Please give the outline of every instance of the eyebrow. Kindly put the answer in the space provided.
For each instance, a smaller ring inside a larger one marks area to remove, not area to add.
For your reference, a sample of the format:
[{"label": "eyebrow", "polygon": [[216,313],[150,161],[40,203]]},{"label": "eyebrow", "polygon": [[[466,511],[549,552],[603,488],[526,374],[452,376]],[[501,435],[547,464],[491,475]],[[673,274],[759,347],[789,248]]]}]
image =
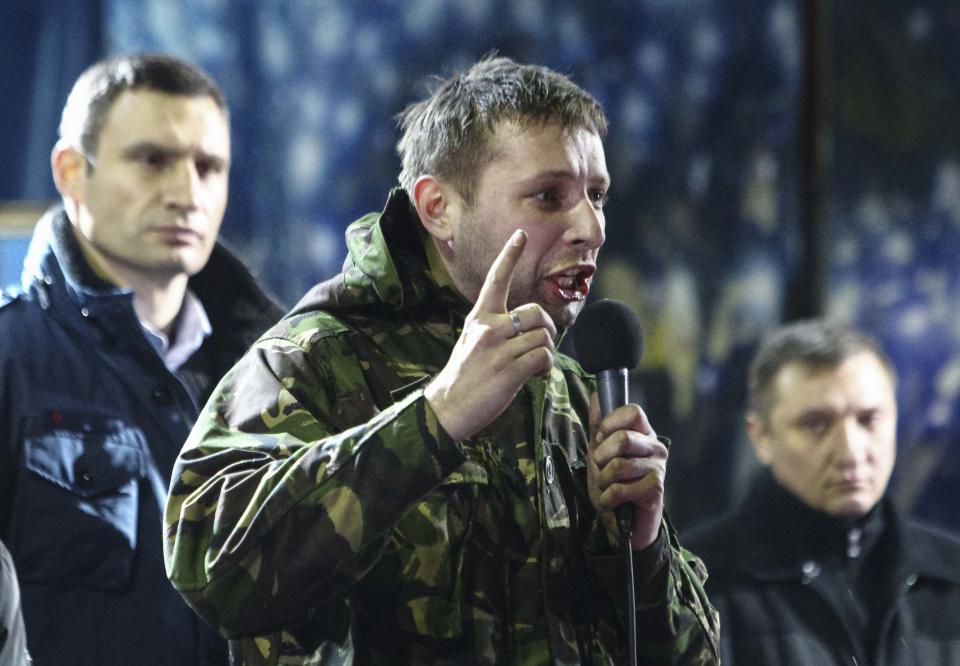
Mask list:
[{"label": "eyebrow", "polygon": [[884,407],[880,405],[866,405],[864,406],[855,406],[848,410],[837,410],[829,406],[808,408],[800,412],[793,417],[793,422],[798,422],[810,418],[821,418],[825,417],[829,418],[851,414],[858,416],[867,413],[879,413],[884,411]]},{"label": "eyebrow", "polygon": [[794,415],[793,420],[796,422],[811,418],[816,418],[829,417],[837,415],[837,411],[827,407],[821,408],[808,408]]},{"label": "eyebrow", "polygon": [[[521,181],[521,185],[533,185],[548,181],[557,180],[579,180],[579,176],[571,170],[549,170],[547,171],[539,172],[528,178]],[[609,186],[610,180],[608,175],[593,175],[586,180],[591,183],[602,183]]]},{"label": "eyebrow", "polygon": [[210,153],[198,148],[176,148],[166,145],[150,142],[139,142],[126,147],[121,153],[124,158],[136,158],[150,152],[155,152],[169,158],[179,158],[194,153],[205,159],[215,162],[219,166],[226,166],[229,162],[225,157]]}]

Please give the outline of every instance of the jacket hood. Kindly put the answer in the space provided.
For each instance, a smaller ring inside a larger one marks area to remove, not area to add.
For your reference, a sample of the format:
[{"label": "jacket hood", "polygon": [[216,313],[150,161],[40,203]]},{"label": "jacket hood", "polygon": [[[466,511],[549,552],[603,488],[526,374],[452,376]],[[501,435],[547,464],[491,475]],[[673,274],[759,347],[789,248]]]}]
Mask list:
[{"label": "jacket hood", "polygon": [[369,214],[350,224],[345,233],[348,254],[341,273],[309,290],[292,311],[291,315],[317,310],[371,309],[394,314],[424,307],[439,307],[465,315],[472,306],[453,288],[439,285],[430,271],[424,245],[426,238],[415,209],[403,189],[395,188],[390,194],[382,212]]}]

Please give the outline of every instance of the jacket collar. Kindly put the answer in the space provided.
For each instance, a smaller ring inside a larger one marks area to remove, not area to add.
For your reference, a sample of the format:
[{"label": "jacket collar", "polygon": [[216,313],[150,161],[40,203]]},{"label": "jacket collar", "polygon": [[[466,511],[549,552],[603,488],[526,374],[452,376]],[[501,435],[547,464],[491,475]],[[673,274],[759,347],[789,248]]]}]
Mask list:
[{"label": "jacket collar", "polygon": [[[52,308],[59,315],[75,322],[84,319],[108,322],[115,321],[117,313],[124,311],[134,316],[131,290],[118,287],[97,276],[85,258],[72,226],[63,208],[58,206],[49,210],[37,223],[24,264],[20,286],[45,308]],[[268,323],[278,319],[284,314],[279,305],[260,289],[250,272],[231,252],[217,242],[205,267],[190,279],[188,285],[203,305],[216,335],[233,335],[232,331],[243,331],[246,335],[252,330],[262,331]]]},{"label": "jacket collar", "polygon": [[118,287],[97,276],[84,257],[69,220],[63,208],[58,206],[47,211],[37,224],[25,259],[21,279],[21,288],[32,295],[44,308],[52,307],[58,315],[74,313],[85,318],[90,314],[119,305],[132,307],[132,291]]},{"label": "jacket collar", "polygon": [[450,286],[441,286],[430,270],[425,249],[426,236],[416,211],[403,188],[396,188],[391,191],[382,213],[366,215],[350,225],[346,232],[348,255],[341,273],[332,279],[317,285],[309,291],[294,308],[290,315],[322,309],[334,310],[353,309],[374,309],[387,316],[418,309],[453,311],[460,324],[472,305]]},{"label": "jacket collar", "polygon": [[953,536],[932,527],[928,527],[904,518],[897,512],[893,510],[894,518],[892,526],[898,547],[898,551],[904,555],[899,574],[908,579],[913,576],[920,578],[928,578],[947,582],[953,585],[960,585],[960,567],[957,562],[960,557],[960,542]]},{"label": "jacket collar", "polygon": [[960,572],[955,564],[960,545],[950,537],[932,534],[904,517],[886,495],[865,518],[854,521],[839,519],[810,508],[776,482],[768,470],[764,470],[756,477],[750,493],[739,511],[738,534],[734,545],[737,565],[745,575],[758,579],[775,580],[803,580],[826,561],[838,561],[844,554],[850,529],[860,529],[865,549],[880,547],[889,549],[889,557],[899,580],[928,577],[960,584]]}]

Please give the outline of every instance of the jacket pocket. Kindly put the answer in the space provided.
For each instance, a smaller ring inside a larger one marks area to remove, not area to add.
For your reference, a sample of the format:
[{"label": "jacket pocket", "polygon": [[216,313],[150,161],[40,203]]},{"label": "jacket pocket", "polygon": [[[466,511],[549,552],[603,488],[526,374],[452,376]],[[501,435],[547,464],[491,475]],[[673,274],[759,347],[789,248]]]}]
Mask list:
[{"label": "jacket pocket", "polygon": [[24,440],[22,472],[15,500],[12,539],[16,545],[18,573],[23,581],[43,582],[64,580],[105,589],[123,586],[130,578],[136,545],[139,481],[145,474],[145,440],[141,430],[115,418],[46,411]]}]

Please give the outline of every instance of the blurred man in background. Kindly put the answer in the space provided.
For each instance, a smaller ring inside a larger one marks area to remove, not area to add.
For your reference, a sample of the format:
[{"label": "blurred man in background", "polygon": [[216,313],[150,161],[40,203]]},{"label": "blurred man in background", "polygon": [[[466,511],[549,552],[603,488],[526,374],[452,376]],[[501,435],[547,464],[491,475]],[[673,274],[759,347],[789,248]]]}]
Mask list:
[{"label": "blurred man in background", "polygon": [[54,180],[64,202],[39,220],[25,263],[21,288],[3,297],[0,320],[0,535],[10,548],[19,574],[29,645],[37,665],[186,665],[224,662],[226,645],[207,627],[203,626],[167,582],[162,561],[161,515],[176,454],[214,384],[266,327],[282,314],[237,260],[216,242],[227,200],[230,147],[228,111],[221,91],[208,76],[183,61],[160,55],[138,55],[99,61],[78,79],[67,101],[51,160]]},{"label": "blurred man in background", "polygon": [[705,560],[709,575],[706,591],[720,612],[722,625],[721,656],[725,666],[789,665],[960,665],[960,541],[919,525],[899,513],[886,494],[895,459],[897,414],[894,373],[890,361],[872,339],[848,327],[814,320],[791,324],[774,332],[763,342],[752,363],[749,378],[748,435],[765,470],[757,477],[750,494],[734,514],[689,536],[687,545]]}]

